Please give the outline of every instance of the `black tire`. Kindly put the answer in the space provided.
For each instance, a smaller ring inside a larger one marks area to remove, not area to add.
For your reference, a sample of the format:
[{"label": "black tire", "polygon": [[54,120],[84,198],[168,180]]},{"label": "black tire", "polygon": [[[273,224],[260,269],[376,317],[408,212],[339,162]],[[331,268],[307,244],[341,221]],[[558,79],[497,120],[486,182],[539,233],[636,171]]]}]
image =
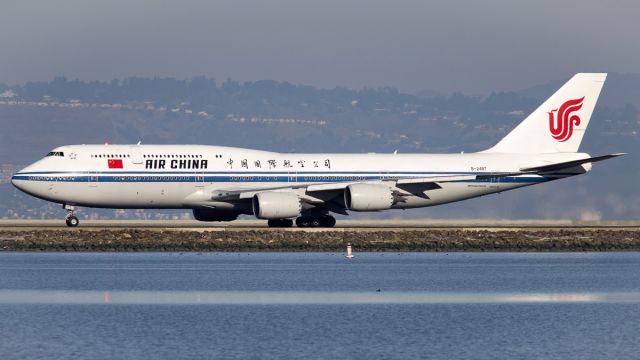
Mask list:
[{"label": "black tire", "polygon": [[295,222],[298,227],[309,227],[310,224],[309,219],[310,218],[304,217],[298,217]]},{"label": "black tire", "polygon": [[268,225],[269,227],[278,228],[292,227],[294,222],[290,219],[271,219],[273,220],[268,220]]},{"label": "black tire", "polygon": [[310,219],[310,226],[313,227],[319,227],[324,226],[323,223],[324,223],[323,218],[319,218],[315,217]]},{"label": "black tire", "polygon": [[329,227],[334,227],[336,224],[336,219],[332,216],[326,216],[324,219],[324,225],[322,226]]},{"label": "black tire", "polygon": [[272,220],[268,220],[268,227],[272,228],[276,228],[281,227],[279,219],[270,219]]},{"label": "black tire", "polygon": [[69,227],[77,227],[79,224],[79,220],[75,215],[74,217],[73,215],[66,218],[66,225]]}]

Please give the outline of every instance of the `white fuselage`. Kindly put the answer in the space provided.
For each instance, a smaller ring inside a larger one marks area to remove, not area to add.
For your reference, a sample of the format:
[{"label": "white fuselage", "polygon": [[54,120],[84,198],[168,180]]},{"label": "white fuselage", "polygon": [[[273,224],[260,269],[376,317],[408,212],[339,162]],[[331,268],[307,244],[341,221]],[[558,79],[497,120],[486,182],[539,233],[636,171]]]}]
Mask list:
[{"label": "white fuselage", "polygon": [[[295,188],[303,185],[339,182],[372,182],[383,181],[387,178],[420,178],[444,174],[459,175],[518,172],[522,168],[579,159],[589,155],[581,153],[521,154],[484,153],[450,154],[288,154],[229,147],[192,145],[73,145],[56,148],[49,155],[15,174],[11,182],[24,192],[46,200],[71,205],[111,208],[183,208],[214,207],[221,209],[238,210],[239,203],[212,200],[211,194],[254,189]],[[436,205],[508,190],[577,174],[577,172],[549,176],[531,175],[511,176],[481,180],[469,180],[443,183],[439,189],[428,192],[428,196],[409,196],[405,201],[394,204],[391,208],[412,208]]]}]

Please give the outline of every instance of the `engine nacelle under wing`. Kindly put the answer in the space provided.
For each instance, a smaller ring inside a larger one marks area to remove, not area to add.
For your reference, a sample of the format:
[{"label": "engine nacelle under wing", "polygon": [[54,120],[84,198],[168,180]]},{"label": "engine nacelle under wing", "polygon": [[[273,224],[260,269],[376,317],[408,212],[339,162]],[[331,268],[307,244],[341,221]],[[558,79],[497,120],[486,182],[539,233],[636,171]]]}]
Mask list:
[{"label": "engine nacelle under wing", "polygon": [[260,192],[254,195],[252,201],[253,212],[256,217],[260,219],[282,219],[295,217],[299,216],[302,210],[301,200],[296,194],[284,192],[269,191],[267,192]]},{"label": "engine nacelle under wing", "polygon": [[370,184],[361,183],[349,185],[345,188],[344,197],[345,204],[348,209],[354,211],[374,211],[390,209],[394,202],[394,198],[391,190],[388,186],[380,184]]}]

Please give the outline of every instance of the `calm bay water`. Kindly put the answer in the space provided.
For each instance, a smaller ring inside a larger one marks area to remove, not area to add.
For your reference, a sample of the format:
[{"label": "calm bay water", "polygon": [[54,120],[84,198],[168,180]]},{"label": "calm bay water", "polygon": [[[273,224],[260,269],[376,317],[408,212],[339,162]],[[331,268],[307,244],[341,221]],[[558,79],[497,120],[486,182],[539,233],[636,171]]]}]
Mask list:
[{"label": "calm bay water", "polygon": [[304,358],[311,359],[344,358],[364,359],[449,358],[488,359],[607,359],[640,358],[640,253],[402,253],[358,253],[351,262],[338,253],[208,253],[200,254],[116,253],[108,254],[8,253],[0,253],[0,359],[119,359]]}]

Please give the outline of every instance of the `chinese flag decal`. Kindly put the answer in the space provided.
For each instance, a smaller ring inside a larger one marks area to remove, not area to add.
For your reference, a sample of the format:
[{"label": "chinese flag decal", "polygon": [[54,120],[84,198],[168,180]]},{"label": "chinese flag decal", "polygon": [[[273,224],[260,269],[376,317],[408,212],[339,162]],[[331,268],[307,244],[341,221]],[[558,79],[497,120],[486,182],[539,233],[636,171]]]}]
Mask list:
[{"label": "chinese flag decal", "polygon": [[122,159],[108,159],[108,168],[111,169],[122,169],[123,167],[123,163]]}]

